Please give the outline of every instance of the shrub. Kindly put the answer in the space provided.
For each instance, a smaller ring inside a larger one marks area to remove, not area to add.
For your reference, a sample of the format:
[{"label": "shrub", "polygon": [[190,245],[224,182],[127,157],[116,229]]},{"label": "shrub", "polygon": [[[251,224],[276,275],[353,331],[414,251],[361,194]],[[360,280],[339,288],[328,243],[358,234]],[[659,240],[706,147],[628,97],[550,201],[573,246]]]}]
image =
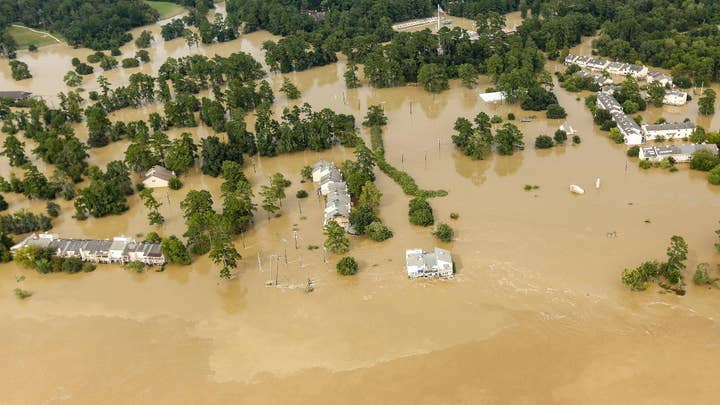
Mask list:
[{"label": "shrub", "polygon": [[139,60],[135,58],[126,58],[122,60],[121,64],[123,68],[134,68],[139,66]]},{"label": "shrub", "polygon": [[553,147],[554,145],[553,139],[549,136],[545,135],[541,135],[535,138],[535,147],[539,149],[545,149]]},{"label": "shrub", "polygon": [[79,74],[80,75],[88,75],[93,73],[95,69],[91,66],[85,63],[79,63],[75,68],[75,72]]},{"label": "shrub", "polygon": [[555,103],[547,105],[547,109],[546,114],[547,118],[554,119],[559,119],[567,117],[567,114],[564,108],[558,104]]},{"label": "shrub", "polygon": [[298,190],[296,193],[296,197],[300,199],[309,197],[307,191],[303,190]]},{"label": "shrub", "polygon": [[692,157],[689,164],[690,168],[694,170],[707,171],[711,170],[720,164],[720,158],[716,157],[713,153],[707,150],[698,150],[692,154]]},{"label": "shrub", "polygon": [[502,122],[502,118],[497,115],[493,115],[491,119],[490,120],[491,123],[494,124],[500,123]]},{"label": "shrub", "polygon": [[608,135],[610,139],[612,139],[616,144],[620,144],[624,143],[624,138],[623,136],[617,128],[612,128],[610,131],[609,135]]},{"label": "shrub", "polygon": [[101,58],[105,57],[104,53],[100,51],[98,51],[94,53],[87,56],[87,58],[86,58],[88,63],[98,63],[103,59]]},{"label": "shrub", "polygon": [[378,221],[374,221],[365,228],[365,232],[372,240],[380,242],[388,239],[393,237],[393,232],[383,224]]},{"label": "shrub", "polygon": [[353,275],[357,273],[358,269],[358,265],[355,259],[350,256],[346,256],[341,259],[336,265],[336,269],[338,273],[345,276],[349,275]]},{"label": "shrub", "polygon": [[640,160],[639,163],[639,167],[642,169],[649,169],[653,167],[653,163],[649,160],[645,159],[646,160]]},{"label": "shrub", "polygon": [[119,48],[117,47],[111,49],[111,56],[120,56],[121,54],[121,52]]},{"label": "shrub", "polygon": [[96,269],[96,265],[92,263],[86,263],[83,263],[82,270],[84,272],[91,272],[95,270]]},{"label": "shrub", "polygon": [[710,170],[708,176],[708,180],[711,184],[716,185],[720,185],[720,165],[713,168],[715,169]]},{"label": "shrub", "polygon": [[444,242],[451,242],[454,235],[454,230],[448,225],[444,223],[439,223],[436,227],[435,231],[431,234],[440,240]]},{"label": "shrub", "polygon": [[162,239],[158,233],[154,231],[150,231],[145,237],[143,241],[145,243],[159,243],[163,240]]},{"label": "shrub", "polygon": [[25,299],[30,297],[33,293],[27,290],[24,290],[19,288],[15,288],[14,290],[15,296],[19,298],[20,299]]},{"label": "shrub", "polygon": [[173,177],[169,179],[168,183],[168,187],[172,190],[176,190],[180,189],[183,185],[182,181],[177,177]]},{"label": "shrub", "polygon": [[510,120],[515,120],[516,118],[514,114],[515,113],[508,113],[507,115],[507,119]]},{"label": "shrub", "polygon": [[49,217],[55,218],[59,216],[59,214],[60,206],[56,203],[49,201],[46,205],[46,210]]},{"label": "shrub", "polygon": [[567,134],[565,131],[558,129],[554,134],[553,140],[554,139],[556,143],[560,144],[564,144],[567,140],[568,139]]},{"label": "shrub", "polygon": [[360,205],[352,208],[350,212],[349,217],[350,222],[353,226],[360,234],[364,234],[367,226],[374,222],[378,221],[378,219],[374,212],[372,208],[366,205]]},{"label": "shrub", "polygon": [[581,143],[581,139],[578,135],[574,135],[572,138],[573,145],[574,144],[579,144]]},{"label": "shrub", "polygon": [[717,281],[717,279],[712,279],[708,273],[709,263],[701,263],[697,265],[696,270],[693,277],[693,282],[697,285],[714,285]]},{"label": "shrub", "polygon": [[135,271],[136,273],[140,273],[144,271],[145,269],[145,264],[139,261],[132,261],[125,264],[124,267],[127,269]]},{"label": "shrub", "polygon": [[409,205],[409,219],[412,224],[420,226],[429,226],[433,224],[434,220],[431,206],[430,205],[427,200],[417,197],[410,200]]},{"label": "shrub", "polygon": [[638,157],[639,155],[639,151],[640,149],[638,145],[633,145],[635,146],[632,146],[627,150],[626,155],[629,157]]},{"label": "shrub", "polygon": [[454,212],[450,214],[450,218],[454,220],[457,220],[459,218],[459,214],[455,212]]},{"label": "shrub", "polygon": [[312,167],[307,165],[306,165],[301,170],[300,174],[302,178],[308,180],[312,179]]},{"label": "shrub", "polygon": [[38,49],[38,47],[34,44],[30,44],[28,47],[28,51],[32,52],[36,52]]},{"label": "shrub", "polygon": [[80,272],[83,268],[83,261],[79,258],[66,258],[62,260],[61,267],[62,272],[71,273],[75,273]]},{"label": "shrub", "polygon": [[144,184],[145,183],[139,182],[135,184],[136,191],[137,190],[139,192],[143,191],[146,188]]}]

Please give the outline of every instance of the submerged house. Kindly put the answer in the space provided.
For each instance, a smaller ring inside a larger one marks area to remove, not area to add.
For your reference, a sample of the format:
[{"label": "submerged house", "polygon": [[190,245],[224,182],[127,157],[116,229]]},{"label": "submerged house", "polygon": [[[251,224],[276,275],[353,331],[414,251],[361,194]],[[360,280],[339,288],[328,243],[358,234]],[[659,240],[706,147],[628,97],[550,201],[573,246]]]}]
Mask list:
[{"label": "submerged house", "polygon": [[162,265],[166,263],[160,243],[151,243],[137,242],[132,238],[124,236],[101,240],[91,239],[69,239],[61,238],[55,234],[41,233],[43,234],[32,234],[17,244],[11,247],[11,253],[27,246],[33,246],[52,249],[54,255],[63,258],[78,258],[86,262],[101,263],[126,263],[134,261],[138,261],[148,265]]},{"label": "submerged house", "polygon": [[681,145],[672,145],[652,147],[642,147],[639,151],[639,159],[646,160],[661,161],[667,158],[672,158],[675,162],[680,163],[689,162],[692,158],[692,154],[700,150],[706,150],[710,152],[715,156],[718,156],[718,147],[714,144],[685,144]]},{"label": "submerged house", "polygon": [[687,103],[688,93],[680,90],[667,90],[663,98],[663,104],[679,106],[683,105]]},{"label": "submerged house", "polygon": [[0,99],[2,98],[9,99],[13,102],[22,101],[29,99],[32,93],[23,91],[0,91]]},{"label": "submerged house", "polygon": [[646,81],[649,85],[650,84],[657,81],[664,86],[669,85],[667,84],[672,84],[672,76],[668,75],[668,74],[657,71],[651,71],[647,74]]},{"label": "submerged house", "polygon": [[436,247],[433,251],[427,252],[419,248],[406,250],[406,269],[409,278],[428,277],[433,277],[448,278],[453,277],[454,272],[454,268],[450,251]]},{"label": "submerged house", "polygon": [[688,121],[686,122],[665,123],[659,124],[646,124],[642,126],[645,141],[654,140],[658,138],[670,139],[687,138],[695,131],[696,127],[695,123]]},{"label": "submerged house", "polygon": [[155,188],[168,187],[170,178],[175,177],[175,173],[169,170],[162,166],[156,165],[146,172],[143,181],[144,186],[148,188]]},{"label": "submerged house", "polygon": [[352,201],[342,174],[338,168],[331,162],[321,160],[312,166],[312,174],[313,182],[319,183],[318,194],[324,196],[326,201],[324,212],[324,225],[330,221],[334,221],[348,232],[354,234],[355,232],[350,222],[350,212],[352,208]]},{"label": "submerged house", "polygon": [[622,107],[613,95],[603,92],[598,92],[597,95],[596,104],[598,108],[606,110],[610,112],[612,119],[616,124],[618,129],[623,136],[625,144],[632,145],[638,145],[643,143],[643,137],[642,130],[635,120],[625,114]]}]

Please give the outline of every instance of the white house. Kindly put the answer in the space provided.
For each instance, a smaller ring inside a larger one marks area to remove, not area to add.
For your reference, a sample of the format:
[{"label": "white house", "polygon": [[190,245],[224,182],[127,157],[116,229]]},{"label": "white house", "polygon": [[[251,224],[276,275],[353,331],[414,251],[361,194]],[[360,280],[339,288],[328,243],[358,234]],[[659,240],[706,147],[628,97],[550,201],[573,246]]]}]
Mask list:
[{"label": "white house", "polygon": [[714,144],[684,144],[682,145],[672,145],[652,147],[642,147],[639,151],[639,158],[645,160],[661,161],[664,159],[672,157],[675,162],[680,163],[684,163],[690,161],[694,152],[701,150],[709,150],[714,156],[718,156],[718,147]]},{"label": "white house", "polygon": [[686,104],[688,95],[686,92],[679,90],[667,90],[663,99],[663,104],[680,106]]},{"label": "white house", "polygon": [[425,252],[421,249],[410,249],[406,250],[406,269],[409,278],[426,277],[432,277],[449,278],[453,276],[454,272],[453,264],[451,255],[449,251],[437,247],[431,252]]},{"label": "white house", "polygon": [[333,163],[323,160],[321,160],[312,166],[312,182],[319,183],[322,177],[326,175],[335,167]]},{"label": "white house", "polygon": [[322,160],[314,165],[312,174],[314,182],[319,183],[318,194],[325,196],[326,202],[324,210],[323,225],[332,220],[342,227],[349,233],[355,233],[349,219],[349,215],[352,208],[352,202],[347,187],[340,170],[335,167],[333,163]]},{"label": "white house", "polygon": [[646,141],[657,139],[659,137],[666,139],[683,138],[687,138],[695,131],[696,127],[695,123],[689,121],[685,122],[681,122],[657,124],[645,124],[641,127]]},{"label": "white house", "polygon": [[672,84],[672,76],[668,75],[668,74],[657,71],[651,71],[647,73],[646,82],[650,84],[657,81],[664,86],[669,85],[667,84]]},{"label": "white house", "polygon": [[506,99],[506,94],[503,92],[492,92],[488,93],[483,93],[479,94],[479,96],[484,102],[491,103],[501,102]]},{"label": "white house", "polygon": [[144,186],[148,188],[155,188],[168,187],[169,180],[174,177],[175,177],[175,173],[169,170],[162,166],[156,165],[146,172],[143,182]]}]

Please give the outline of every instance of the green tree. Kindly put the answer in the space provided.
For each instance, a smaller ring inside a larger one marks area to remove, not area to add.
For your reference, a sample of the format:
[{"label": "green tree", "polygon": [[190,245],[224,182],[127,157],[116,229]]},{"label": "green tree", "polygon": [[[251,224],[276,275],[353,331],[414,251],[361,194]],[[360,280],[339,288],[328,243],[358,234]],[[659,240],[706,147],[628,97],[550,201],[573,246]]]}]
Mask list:
[{"label": "green tree", "polygon": [[107,113],[99,106],[94,105],[89,107],[84,111],[87,118],[88,136],[88,144],[93,147],[101,147],[107,145],[110,141],[111,123],[107,117]]},{"label": "green tree", "polygon": [[353,257],[347,256],[341,259],[336,265],[336,269],[338,273],[344,276],[357,274],[358,269],[358,265],[356,260]]},{"label": "green tree", "polygon": [[699,263],[696,268],[693,278],[693,282],[697,285],[716,285],[718,281],[718,278],[713,278],[708,274],[709,267],[709,263]]},{"label": "green tree", "polygon": [[379,221],[375,221],[366,226],[365,232],[372,240],[377,241],[383,241],[388,239],[393,236],[393,232],[383,224]]},{"label": "green tree", "polygon": [[444,66],[438,64],[430,63],[422,66],[418,72],[418,81],[426,91],[435,92],[435,93],[440,92],[449,88],[448,77],[447,72]]},{"label": "green tree", "polygon": [[715,110],[714,106],[716,99],[716,93],[713,89],[707,88],[709,89],[705,89],[702,95],[698,101],[699,108],[699,112],[704,115],[710,115],[714,114]]},{"label": "green tree", "polygon": [[477,86],[477,79],[479,74],[475,66],[471,64],[467,63],[466,64],[462,64],[457,67],[458,75],[462,83],[466,88],[471,89]]},{"label": "green tree", "polygon": [[539,135],[535,140],[535,148],[540,149],[545,149],[550,148],[554,146],[554,142],[552,138],[550,136],[544,135]]},{"label": "green tree", "polygon": [[559,119],[567,117],[567,114],[564,108],[558,104],[553,103],[555,104],[550,104],[547,106],[546,117],[552,119]]},{"label": "green tree", "polygon": [[178,175],[184,173],[193,167],[197,154],[198,149],[192,138],[191,133],[183,132],[180,137],[171,141],[169,146],[165,152],[164,161],[166,168],[174,172]]},{"label": "green tree", "polygon": [[438,239],[444,242],[451,242],[454,236],[454,230],[448,225],[444,223],[438,223],[432,235]]},{"label": "green tree", "polygon": [[558,129],[554,134],[554,138],[553,136],[554,141],[558,144],[564,144],[567,140],[567,134],[565,131]]},{"label": "green tree", "polygon": [[340,254],[347,252],[349,249],[349,242],[344,229],[336,222],[330,219],[324,227],[324,234],[326,238],[324,245],[331,253]]},{"label": "green tree", "polygon": [[0,154],[8,158],[11,166],[19,167],[23,165],[28,162],[27,158],[25,154],[25,143],[18,140],[18,138],[13,135],[8,135],[3,143],[3,149]]},{"label": "green tree", "polygon": [[174,264],[189,265],[191,262],[191,257],[187,247],[175,236],[173,235],[167,238],[163,238],[161,245],[163,254],[168,263]]},{"label": "green tree", "polygon": [[383,194],[375,185],[372,181],[367,181],[362,187],[360,195],[358,199],[358,205],[370,207],[372,210],[377,209],[380,203]]},{"label": "green tree", "polygon": [[699,150],[693,153],[689,164],[690,168],[694,170],[707,171],[711,170],[720,164],[720,158],[714,155],[711,151],[702,149],[704,150]]},{"label": "green tree", "polygon": [[75,87],[79,86],[82,82],[82,78],[79,74],[74,71],[70,70],[72,71],[69,71],[64,75],[63,80],[66,85],[70,87]]},{"label": "green tree", "polygon": [[433,224],[434,220],[431,206],[427,200],[420,197],[415,197],[409,201],[409,217],[410,223],[420,226],[429,226]]},{"label": "green tree", "polygon": [[159,211],[159,207],[163,205],[157,201],[153,195],[153,188],[144,188],[139,194],[139,195],[145,206],[148,210],[148,219],[150,225],[159,225],[164,222],[164,218]]},{"label": "green tree", "polygon": [[720,185],[720,165],[717,166],[708,172],[708,180],[711,184],[716,185]]},{"label": "green tree", "polygon": [[344,76],[345,81],[347,89],[351,89],[360,87],[360,82],[357,76],[357,72],[358,70],[357,65],[353,62],[348,62]]},{"label": "green tree", "polygon": [[153,36],[151,32],[146,30],[143,30],[135,41],[135,45],[139,48],[146,48],[150,47],[150,43],[154,40]]},{"label": "green tree", "polygon": [[654,81],[648,87],[647,94],[648,92],[648,97],[650,101],[654,106],[659,107],[663,106],[663,100],[665,96],[666,92],[665,86],[664,86],[658,81]]},{"label": "green tree", "polygon": [[268,214],[268,219],[270,219],[271,215],[276,213],[280,208],[277,204],[279,203],[279,198],[277,194],[277,190],[271,185],[263,185],[259,194],[263,198],[261,206]]},{"label": "green tree", "polygon": [[516,126],[510,123],[505,123],[502,128],[496,131],[495,139],[497,152],[502,155],[512,155],[515,150],[523,150],[524,148],[523,134]]},{"label": "green tree", "polygon": [[210,259],[217,265],[222,266],[219,273],[220,277],[228,279],[232,277],[231,270],[237,268],[237,261],[241,259],[240,255],[232,242],[231,234],[230,230],[231,226],[227,218],[219,215],[209,215],[209,224],[211,247],[209,254]]},{"label": "green tree", "polygon": [[17,81],[32,78],[32,76],[30,72],[27,64],[23,62],[15,60],[10,60],[9,65],[10,65],[12,78]]},{"label": "green tree", "polygon": [[359,205],[352,208],[350,212],[349,217],[350,222],[353,226],[360,234],[364,234],[367,226],[374,222],[379,220],[371,207],[364,205]]},{"label": "green tree", "polygon": [[301,91],[297,88],[295,84],[286,77],[283,79],[283,83],[280,89],[281,92],[285,93],[288,98],[292,100],[297,99],[301,97]]},{"label": "green tree", "polygon": [[387,119],[384,113],[383,107],[379,105],[372,105],[368,107],[368,112],[362,124],[363,126],[370,127],[379,126],[383,126],[387,124]]},{"label": "green tree", "polygon": [[668,260],[661,268],[661,274],[673,284],[677,284],[681,283],[683,278],[682,271],[686,268],[685,261],[687,258],[688,246],[684,239],[679,236],[675,235],[671,237],[671,243],[666,252]]}]

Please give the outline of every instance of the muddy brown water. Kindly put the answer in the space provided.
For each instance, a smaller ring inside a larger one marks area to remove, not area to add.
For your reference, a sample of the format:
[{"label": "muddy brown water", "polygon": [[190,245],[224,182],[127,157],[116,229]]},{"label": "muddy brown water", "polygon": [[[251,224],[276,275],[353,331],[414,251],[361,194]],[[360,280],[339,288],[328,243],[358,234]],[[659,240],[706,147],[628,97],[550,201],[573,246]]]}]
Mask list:
[{"label": "muddy brown water", "polygon": [[[458,232],[454,242],[439,245],[451,249],[458,266],[457,278],[447,281],[407,280],[403,266],[405,248],[437,246],[428,228],[411,227],[407,220],[407,196],[386,176],[378,171],[377,185],[384,194],[379,214],[396,236],[383,244],[352,237],[350,254],[359,259],[360,271],[355,277],[339,277],[333,270],[339,256],[306,249],[308,245],[322,245],[321,204],[314,196],[298,202],[294,191],[313,188],[298,181],[301,167],[323,158],[339,162],[352,156],[352,150],[338,147],[322,153],[306,152],[249,161],[245,169],[256,191],[277,170],[293,180],[279,218],[269,219],[259,210],[254,227],[234,242],[243,257],[233,281],[219,280],[216,267],[204,256],[187,267],[170,266],[163,272],[132,273],[117,266],[99,266],[95,273],[40,275],[8,263],[0,266],[0,403],[14,404],[57,403],[89,404],[294,403],[532,404],[537,403],[706,403],[715,401],[719,391],[712,379],[719,371],[718,291],[689,285],[686,297],[658,293],[655,287],[644,293],[629,292],[618,281],[621,270],[647,259],[662,259],[671,234],[683,235],[690,246],[688,268],[707,260],[717,276],[713,229],[717,228],[720,189],[709,185],[701,172],[640,171],[633,160],[626,166],[625,147],[613,144],[594,127],[580,95],[556,91],[583,143],[538,152],[531,147],[536,134],[551,134],[564,121],[541,118],[521,125],[528,149],[512,156],[473,161],[454,150],[450,140],[454,119],[479,113],[531,116],[514,105],[487,105],[478,100],[476,92],[453,83],[450,90],[434,96],[416,87],[345,90],[342,77],[345,62],[290,75],[314,109],[327,107],[362,118],[371,104],[383,104],[389,119],[384,135],[388,161],[412,174],[422,188],[447,188],[449,196],[431,200],[437,220],[450,223]],[[185,176],[182,190],[157,192],[167,222],[159,228],[148,228],[145,209],[134,195],[125,215],[78,222],[72,219],[72,204],[66,203],[53,231],[67,237],[106,237],[143,234],[154,229],[165,235],[184,232],[179,203],[190,188],[211,190],[219,209],[219,179],[201,176],[197,169]],[[61,80],[74,55],[83,58],[90,52],[53,44],[34,54],[20,53],[35,75],[30,81],[12,82],[5,64],[0,64],[0,85],[50,96],[66,89]],[[181,39],[164,44],[153,25],[157,40],[151,52],[154,61],[144,67],[102,73],[116,86],[136,70],[155,73],[164,58],[190,52]],[[210,55],[246,51],[261,59],[260,43],[272,36],[260,31],[231,42],[190,50]],[[694,118],[707,128],[718,129],[718,117],[698,119],[695,99],[685,108],[652,108],[642,115],[648,120]],[[94,165],[121,158],[127,143],[119,142],[91,152]],[[141,119],[158,106],[114,112],[112,120]],[[40,212],[45,204],[7,195],[12,211],[25,207]],[[11,291],[19,286],[35,293],[28,300],[18,300]],[[566,189],[571,182],[587,188],[584,196],[571,195]],[[203,126],[188,130],[198,139],[212,133]],[[306,294],[301,288],[311,277],[316,291]],[[280,87],[281,75],[269,76],[274,89]],[[277,94],[276,111],[290,103]],[[282,288],[265,287],[276,275]],[[9,173],[7,159],[0,158],[0,171]],[[298,250],[291,234],[294,226],[299,230]],[[539,190],[524,192],[524,184],[538,184]],[[125,54],[135,53],[132,43],[122,48]],[[593,187],[597,176],[603,181],[600,190]],[[451,211],[461,214],[457,221],[449,220]],[[168,131],[173,138],[188,129]],[[78,135],[85,140],[85,129],[77,127]],[[86,78],[85,89],[97,87]]]}]

